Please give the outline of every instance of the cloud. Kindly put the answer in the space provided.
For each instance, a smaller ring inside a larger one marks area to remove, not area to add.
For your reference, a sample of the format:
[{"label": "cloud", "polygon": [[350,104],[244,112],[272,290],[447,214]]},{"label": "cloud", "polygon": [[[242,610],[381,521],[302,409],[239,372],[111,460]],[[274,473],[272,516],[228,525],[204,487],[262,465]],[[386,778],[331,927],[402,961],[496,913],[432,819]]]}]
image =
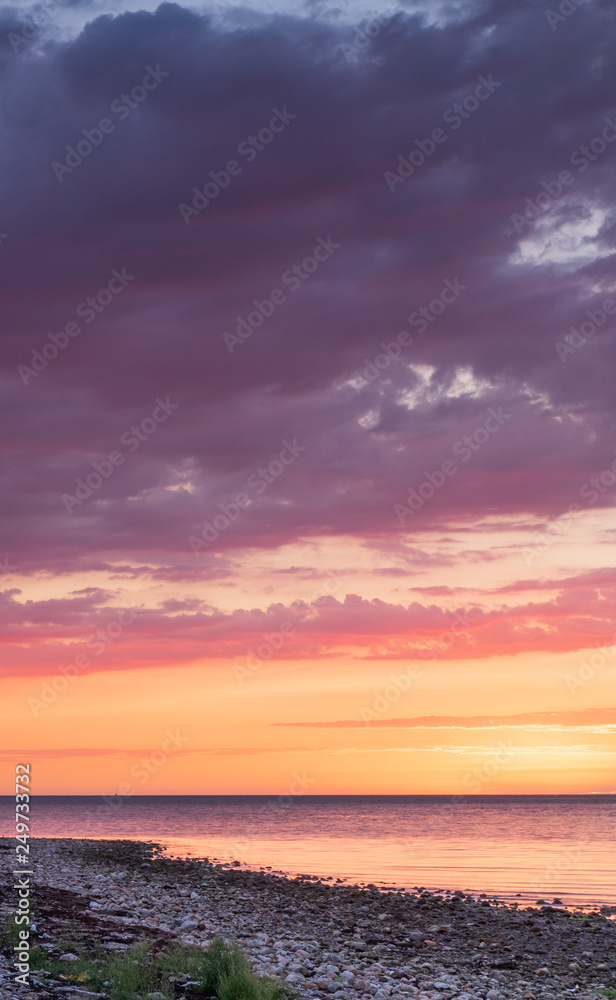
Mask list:
[{"label": "cloud", "polygon": [[[351,37],[348,26],[308,17],[273,15],[226,27],[177,4],[92,19],[79,34],[24,54],[5,48],[0,66],[3,90],[0,186],[3,199],[2,283],[6,329],[0,355],[4,418],[12,429],[2,473],[7,550],[24,572],[63,571],[89,561],[144,564],[171,580],[176,562],[190,575],[188,538],[277,453],[286,437],[300,438],[306,452],[217,541],[215,555],[332,535],[395,539],[401,528],[391,511],[484,422],[490,407],[502,407],[511,418],[406,525],[421,533],[460,520],[473,525],[487,515],[553,517],[579,497],[580,487],[613,459],[615,338],[608,323],[563,365],[554,344],[612,292],[613,218],[606,214],[592,254],[563,267],[546,251],[532,266],[515,257],[523,235],[510,222],[561,170],[571,169],[576,182],[549,215],[555,234],[581,215],[613,205],[616,184],[611,147],[580,172],[569,159],[614,113],[614,65],[607,55],[615,15],[611,7],[583,6],[575,14],[575,31],[550,32],[531,6],[492,2],[466,7],[457,19],[438,23],[400,12],[382,29],[358,64],[347,63],[340,45]],[[158,396],[170,394],[181,409],[133,454],[70,518],[60,499],[120,444],[123,433],[146,418]],[[80,303],[104,288],[113,269],[127,268],[135,280],[26,386],[16,371],[72,320]],[[491,75],[499,86],[408,179],[390,192],[383,176],[444,121],[443,115]],[[446,280],[459,278],[469,289],[408,346],[373,382],[361,374],[419,308],[432,302]],[[177,210],[235,157],[243,169],[188,226]],[[278,287],[287,298],[232,355],[222,339]],[[341,245],[295,292],[282,276],[310,256],[319,236]],[[59,181],[52,168],[107,116],[115,128]],[[250,161],[237,147],[267,126],[275,108],[297,116]],[[111,106],[139,85],[148,66],[169,75],[123,119]],[[213,554],[200,562],[204,574],[217,571]],[[595,500],[595,507],[614,504],[608,489]]]},{"label": "cloud", "polygon": [[[68,748],[40,748],[27,751],[28,760],[46,760],[80,758],[91,758],[131,760],[150,756],[159,749],[158,745],[147,748],[72,747]],[[288,753],[310,752],[305,748],[263,748],[234,747],[226,748],[208,748],[172,749],[173,757],[182,757],[187,758],[205,756],[265,756]],[[22,758],[24,754],[23,750],[0,750],[0,760],[14,761]]]},{"label": "cloud", "polygon": [[[616,709],[607,708],[553,712],[528,712],[511,715],[459,716],[431,716],[391,719],[374,719],[369,722],[370,728],[414,729],[425,730],[489,730],[509,728],[560,732],[575,731],[607,734],[616,731]],[[324,722],[277,722],[270,725],[282,727],[319,728],[336,729],[357,728],[366,729],[367,722],[358,720],[340,720]]]},{"label": "cloud", "polygon": [[574,578],[566,579],[561,590],[557,581],[546,581],[546,600],[499,606],[463,605],[450,609],[414,601],[407,606],[347,593],[343,600],[328,595],[312,601],[270,604],[267,608],[239,608],[225,612],[197,598],[168,598],[156,607],[136,606],[125,610],[115,594],[95,587],[84,588],[64,599],[22,601],[15,587],[0,594],[0,626],[4,639],[4,675],[53,673],[80,654],[94,652],[83,672],[147,667],[157,665],[246,658],[273,634],[285,637],[277,657],[282,660],[344,658],[355,663],[359,660],[479,659],[530,652],[563,652],[600,647],[616,651],[613,618],[614,577],[605,571],[581,575],[576,586]]}]

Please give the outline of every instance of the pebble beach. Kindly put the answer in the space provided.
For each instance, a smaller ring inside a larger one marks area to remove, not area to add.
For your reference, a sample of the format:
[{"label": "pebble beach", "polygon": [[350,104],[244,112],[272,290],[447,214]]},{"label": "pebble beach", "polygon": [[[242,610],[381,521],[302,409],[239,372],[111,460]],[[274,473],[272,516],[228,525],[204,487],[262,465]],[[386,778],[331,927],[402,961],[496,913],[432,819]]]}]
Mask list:
[{"label": "pebble beach", "polygon": [[[333,877],[285,876],[267,869],[247,870],[236,864],[217,864],[214,860],[170,859],[152,843],[37,838],[32,841],[34,926],[37,943],[56,961],[69,967],[74,958],[63,947],[68,929],[86,949],[98,946],[121,953],[145,937],[158,949],[175,941],[204,948],[216,935],[237,943],[253,963],[255,971],[282,979],[288,996],[303,1000],[335,995],[338,1000],[454,1000],[555,1000],[568,996],[584,1000],[600,1000],[616,994],[616,907],[570,911],[551,899],[532,907],[506,904],[458,891],[433,893],[418,887],[413,891],[349,885]],[[60,998],[107,998],[59,976],[54,983],[32,971],[29,986],[15,984],[9,948],[4,947],[0,961],[0,997],[5,1000],[56,1000]],[[14,909],[12,842],[3,839],[0,843],[1,905],[5,922]],[[202,994],[188,976],[177,976],[172,985],[175,996],[198,999]]]}]

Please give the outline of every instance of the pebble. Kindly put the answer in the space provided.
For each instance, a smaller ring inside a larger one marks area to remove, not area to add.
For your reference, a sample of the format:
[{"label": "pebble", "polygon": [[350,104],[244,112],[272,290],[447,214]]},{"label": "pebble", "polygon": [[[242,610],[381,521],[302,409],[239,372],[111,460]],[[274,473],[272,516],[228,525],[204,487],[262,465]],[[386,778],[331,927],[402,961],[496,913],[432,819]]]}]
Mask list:
[{"label": "pebble", "polygon": [[[297,1000],[311,1000],[330,993],[338,1000],[564,1000],[604,1000],[606,991],[615,987],[616,924],[608,918],[616,908],[579,920],[563,909],[514,908],[474,898],[458,890],[440,899],[424,892],[394,892],[315,879],[290,879],[265,870],[258,872],[207,861],[143,860],[143,854],[129,864],[119,848],[110,862],[97,853],[112,842],[36,840],[35,894],[47,892],[52,899],[65,900],[74,922],[87,910],[89,934],[112,950],[124,951],[145,933],[163,942],[177,939],[203,947],[217,934],[238,942],[260,974],[279,975]],[[31,1000],[35,995],[14,986],[6,954],[0,960],[0,997],[10,1000]],[[61,930],[42,912],[38,924],[48,950],[53,951],[53,934]],[[58,984],[49,997],[93,996],[84,990]],[[10,876],[7,854],[0,839],[0,878]],[[75,960],[71,952],[54,952],[66,962]],[[197,996],[186,983],[180,992],[185,997]]]}]

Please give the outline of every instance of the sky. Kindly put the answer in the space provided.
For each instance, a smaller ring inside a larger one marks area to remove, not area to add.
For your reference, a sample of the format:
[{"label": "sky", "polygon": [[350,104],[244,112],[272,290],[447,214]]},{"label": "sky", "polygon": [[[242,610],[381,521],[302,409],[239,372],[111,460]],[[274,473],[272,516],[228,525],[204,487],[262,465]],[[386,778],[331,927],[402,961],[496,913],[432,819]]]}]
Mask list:
[{"label": "sky", "polygon": [[614,8],[608,1],[551,6],[517,0],[383,5],[266,0],[198,5],[50,0],[47,8],[18,4],[0,7],[0,187],[2,464],[0,778],[9,789],[16,760],[28,759],[38,794],[284,794],[304,775],[311,793],[585,793],[614,791],[616,626],[615,615],[616,363]]}]

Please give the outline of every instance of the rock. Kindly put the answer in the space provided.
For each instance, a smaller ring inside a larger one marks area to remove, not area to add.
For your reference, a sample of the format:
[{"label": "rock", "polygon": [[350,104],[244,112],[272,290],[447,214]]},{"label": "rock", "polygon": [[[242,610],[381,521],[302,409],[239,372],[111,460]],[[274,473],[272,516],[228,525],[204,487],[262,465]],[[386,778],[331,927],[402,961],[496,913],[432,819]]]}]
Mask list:
[{"label": "rock", "polygon": [[201,985],[195,981],[189,981],[184,984],[183,989],[186,996],[195,1000],[204,1000],[208,995]]},{"label": "rock", "polygon": [[305,978],[303,974],[296,972],[290,972],[286,977],[286,981],[291,984],[300,984],[305,982]]},{"label": "rock", "polygon": [[79,961],[79,957],[73,953],[67,952],[59,956],[59,961],[63,961],[70,962]]},{"label": "rock", "polygon": [[[57,962],[59,936],[70,920],[80,925],[80,943],[124,951],[145,935],[152,940],[158,952],[179,936],[203,948],[217,935],[242,946],[259,975],[280,975],[289,998],[316,1000],[326,992],[339,1000],[517,1000],[566,1000],[575,993],[576,1000],[598,1000],[601,990],[609,991],[616,937],[615,907],[569,913],[557,899],[526,910],[527,902],[481,907],[482,900],[459,890],[444,899],[434,893],[418,898],[415,894],[347,885],[333,889],[332,879],[296,881],[271,872],[192,862],[162,860],[142,871],[133,863],[123,872],[109,871],[109,862],[97,863],[94,842],[40,839],[38,846],[41,861],[39,933],[38,945]],[[95,997],[74,980],[68,959],[58,965],[68,971],[64,983],[39,983],[34,972],[32,996],[13,994],[6,956],[0,952],[0,998],[12,1000]],[[210,1000],[199,987],[176,975],[171,983],[177,1000]],[[0,842],[0,882],[9,873]],[[84,866],[79,855],[86,848],[88,863]]]}]

